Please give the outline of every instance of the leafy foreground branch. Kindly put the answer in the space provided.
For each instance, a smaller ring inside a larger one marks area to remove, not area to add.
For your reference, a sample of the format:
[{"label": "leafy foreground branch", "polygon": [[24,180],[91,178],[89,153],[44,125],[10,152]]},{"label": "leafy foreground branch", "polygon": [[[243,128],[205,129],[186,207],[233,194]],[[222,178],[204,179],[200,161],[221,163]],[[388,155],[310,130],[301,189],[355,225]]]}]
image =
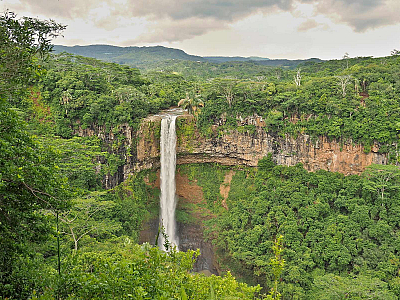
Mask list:
[{"label": "leafy foreground branch", "polygon": [[215,276],[207,277],[202,274],[190,274],[193,264],[200,252],[191,250],[184,252],[173,251],[166,253],[148,244],[139,245],[132,243],[128,237],[119,238],[117,242],[105,244],[101,247],[108,250],[92,252],[79,252],[66,258],[62,263],[62,272],[60,277],[54,272],[46,274],[50,279],[44,281],[51,282],[40,291],[33,293],[31,299],[53,299],[57,297],[64,299],[206,299],[254,299],[256,293],[262,288],[258,286],[250,287],[245,284],[237,282],[229,273],[224,277]]}]

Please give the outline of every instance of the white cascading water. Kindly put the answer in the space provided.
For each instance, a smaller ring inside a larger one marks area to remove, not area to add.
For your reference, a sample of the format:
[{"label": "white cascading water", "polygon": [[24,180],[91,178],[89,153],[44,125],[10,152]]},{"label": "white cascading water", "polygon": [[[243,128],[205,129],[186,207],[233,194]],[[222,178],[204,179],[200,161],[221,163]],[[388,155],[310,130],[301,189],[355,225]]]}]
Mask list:
[{"label": "white cascading water", "polygon": [[[161,122],[160,151],[161,168],[160,175],[160,187],[161,191],[160,200],[160,224],[163,224],[167,236],[171,246],[176,246],[178,249],[178,238],[176,234],[176,228],[175,211],[177,203],[175,180],[176,156],[176,133],[175,126],[176,116],[169,115],[164,117]],[[159,246],[161,250],[166,250],[164,245],[165,241],[163,236],[160,234],[159,241]]]}]

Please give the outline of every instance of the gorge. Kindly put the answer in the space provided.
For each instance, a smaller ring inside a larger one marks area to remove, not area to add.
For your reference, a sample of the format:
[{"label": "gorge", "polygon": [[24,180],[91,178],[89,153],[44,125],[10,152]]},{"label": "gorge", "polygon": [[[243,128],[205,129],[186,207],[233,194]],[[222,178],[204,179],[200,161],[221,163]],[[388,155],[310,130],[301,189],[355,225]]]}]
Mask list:
[{"label": "gorge", "polygon": [[[340,172],[346,175],[359,174],[370,164],[386,164],[388,159],[387,154],[379,152],[379,146],[375,145],[367,154],[362,145],[354,144],[350,141],[342,143],[322,137],[314,139],[306,135],[295,137],[287,136],[283,137],[265,130],[265,125],[261,117],[257,116],[249,117],[243,120],[238,120],[238,128],[227,132],[218,133],[218,126],[213,127],[213,133],[207,137],[197,130],[193,116],[185,114],[179,114],[173,120],[166,116],[167,112],[147,117],[142,122],[137,133],[126,124],[120,127],[120,133],[124,138],[119,151],[126,159],[125,163],[114,176],[107,175],[105,182],[109,189],[128,179],[130,175],[145,170],[155,170],[158,179],[150,186],[161,189],[161,197],[160,218],[154,218],[147,221],[140,232],[139,243],[149,242],[153,244],[157,231],[158,225],[161,219],[173,218],[174,214],[171,210],[168,215],[163,215],[164,207],[175,207],[177,203],[165,204],[166,198],[163,192],[166,188],[167,181],[163,181],[165,169],[161,166],[174,163],[174,159],[164,161],[167,142],[174,138],[172,132],[167,130],[167,125],[176,122],[176,166],[201,163],[217,163],[221,165],[231,166],[256,167],[259,160],[271,153],[274,161],[279,165],[293,166],[300,162],[307,171],[325,170],[335,172]],[[194,266],[194,271],[202,271],[206,270],[214,274],[219,274],[219,267],[214,255],[214,248],[210,241],[204,241],[204,228],[202,224],[203,219],[197,215],[197,221],[192,224],[178,222],[174,230],[174,226],[164,225],[172,243],[178,245],[181,252],[190,249],[200,249],[201,254]],[[178,171],[176,179],[176,191],[182,205],[186,206],[204,201],[203,189],[194,181],[190,181],[184,173]],[[102,138],[105,143],[113,144],[113,140],[119,138],[112,132],[106,132],[99,128],[92,128],[76,131],[80,136],[96,135]],[[220,182],[221,195],[225,193],[224,200],[229,194],[230,181],[234,172],[224,174],[225,183]],[[174,199],[175,187],[171,187],[169,199]],[[179,236],[179,240],[173,237],[175,233]],[[169,169],[175,169],[170,164]],[[172,135],[167,138],[168,133]],[[226,207],[223,201],[222,206]]]}]

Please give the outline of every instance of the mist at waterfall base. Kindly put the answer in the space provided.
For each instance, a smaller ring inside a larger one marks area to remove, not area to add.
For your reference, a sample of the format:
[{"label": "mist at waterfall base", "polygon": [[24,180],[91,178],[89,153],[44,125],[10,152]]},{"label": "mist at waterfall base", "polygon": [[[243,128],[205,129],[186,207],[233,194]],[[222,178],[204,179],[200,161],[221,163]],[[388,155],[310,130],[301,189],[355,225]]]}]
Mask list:
[{"label": "mist at waterfall base", "polygon": [[[176,158],[176,129],[175,131],[176,116],[170,115],[162,117],[161,124],[160,147],[161,170],[160,172],[160,187],[161,191],[160,198],[160,226],[163,225],[166,235],[171,246],[176,246],[177,250],[179,245],[179,240],[177,236],[175,213],[177,202],[175,180]],[[160,234],[158,243],[161,250],[170,250],[165,248],[165,240],[164,235]]]}]

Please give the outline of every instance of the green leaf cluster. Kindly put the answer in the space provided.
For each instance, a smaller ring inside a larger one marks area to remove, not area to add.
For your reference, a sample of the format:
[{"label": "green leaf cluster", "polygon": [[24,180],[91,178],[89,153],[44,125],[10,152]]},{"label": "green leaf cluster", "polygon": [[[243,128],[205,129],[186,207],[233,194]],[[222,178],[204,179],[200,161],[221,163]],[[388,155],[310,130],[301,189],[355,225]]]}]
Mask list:
[{"label": "green leaf cluster", "polygon": [[224,277],[211,276],[207,277],[202,274],[189,274],[195,259],[199,255],[199,251],[190,250],[186,252],[173,251],[166,253],[148,244],[138,245],[131,242],[128,237],[122,238],[107,244],[107,250],[77,253],[66,258],[63,262],[63,270],[61,278],[54,276],[49,285],[34,293],[32,299],[50,299],[54,297],[60,297],[64,299],[191,299],[208,299],[213,294],[216,299],[254,299],[255,294],[259,291],[260,287],[250,287],[242,283],[238,283],[230,274]]}]

